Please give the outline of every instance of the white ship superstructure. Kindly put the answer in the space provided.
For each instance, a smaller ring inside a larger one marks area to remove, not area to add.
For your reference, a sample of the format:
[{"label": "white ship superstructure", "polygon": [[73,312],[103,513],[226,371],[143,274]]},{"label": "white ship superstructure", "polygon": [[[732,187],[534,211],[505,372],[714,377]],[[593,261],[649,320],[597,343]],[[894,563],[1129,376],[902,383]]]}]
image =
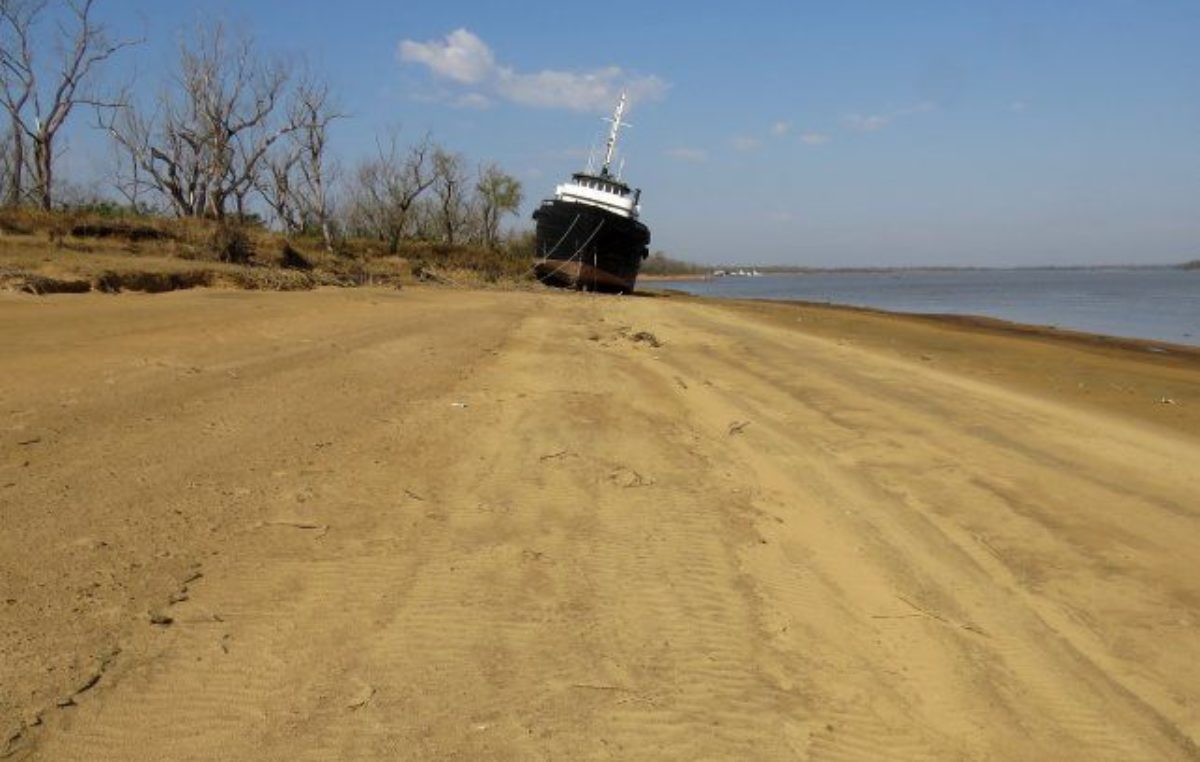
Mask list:
[{"label": "white ship superstructure", "polygon": [[626,105],[626,96],[623,92],[611,122],[609,135],[606,142],[604,163],[598,173],[584,172],[572,175],[572,182],[556,185],[555,199],[592,205],[635,220],[640,214],[640,191],[632,189],[611,173],[611,168],[614,158],[620,130],[628,124],[622,121]]}]

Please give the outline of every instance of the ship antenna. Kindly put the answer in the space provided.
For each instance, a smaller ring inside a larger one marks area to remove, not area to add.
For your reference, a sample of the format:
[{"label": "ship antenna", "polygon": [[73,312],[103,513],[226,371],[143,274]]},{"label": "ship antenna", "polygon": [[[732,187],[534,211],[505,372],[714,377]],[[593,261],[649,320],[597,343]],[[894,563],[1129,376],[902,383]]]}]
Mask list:
[{"label": "ship antenna", "polygon": [[624,126],[631,126],[622,122],[622,118],[626,105],[627,98],[624,90],[621,95],[613,117],[607,121],[611,122],[612,126],[607,140],[605,160],[601,172],[602,175],[608,175],[610,166],[614,156],[619,130]]}]

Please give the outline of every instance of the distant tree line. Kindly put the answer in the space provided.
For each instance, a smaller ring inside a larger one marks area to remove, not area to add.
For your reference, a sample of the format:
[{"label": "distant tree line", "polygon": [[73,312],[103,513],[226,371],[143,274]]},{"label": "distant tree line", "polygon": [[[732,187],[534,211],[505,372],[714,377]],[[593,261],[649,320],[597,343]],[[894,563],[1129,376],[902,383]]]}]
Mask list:
[{"label": "distant tree line", "polygon": [[655,250],[643,263],[640,272],[646,275],[696,275],[709,273],[710,267],[699,265],[669,257],[666,253],[660,250]]},{"label": "distant tree line", "polygon": [[95,0],[0,0],[0,168],[0,204],[51,209],[63,206],[55,176],[56,138],[80,105],[91,107],[96,125],[111,137],[121,164],[111,179],[111,191],[134,210],[155,210],[175,216],[241,222],[264,217],[285,232],[319,235],[331,250],[342,235],[382,240],[393,253],[408,239],[498,246],[503,218],[517,211],[522,200],[521,182],[491,162],[473,168],[462,154],[449,150],[426,135],[406,145],[394,130],[377,138],[371,156],[346,171],[330,153],[330,132],[346,116],[320,76],[259,51],[250,37],[232,32],[220,22],[207,22],[181,42],[173,69],[163,78],[153,103],[139,103],[129,87],[105,94],[97,90],[102,68],[140,40],[115,37],[94,19]]}]

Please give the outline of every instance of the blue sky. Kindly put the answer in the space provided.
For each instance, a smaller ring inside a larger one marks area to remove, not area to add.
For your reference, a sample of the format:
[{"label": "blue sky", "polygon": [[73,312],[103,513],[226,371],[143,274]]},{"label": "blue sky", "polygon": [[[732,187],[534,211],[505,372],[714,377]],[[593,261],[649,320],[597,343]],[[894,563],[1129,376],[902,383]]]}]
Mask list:
[{"label": "blue sky", "polygon": [[[787,263],[826,266],[1159,263],[1200,257],[1200,3],[1093,0],[1086,2],[605,2],[381,2],[364,0],[268,2],[98,0],[99,14],[115,32],[126,29],[149,39],[112,75],[135,78],[143,93],[157,89],[179,38],[203,18],[220,17],[252,34],[263,49],[303,60],[328,78],[350,119],[339,124],[334,147],[346,165],[371,152],[375,134],[397,124],[411,138],[430,130],[438,140],[476,160],[495,160],[523,180],[527,199],[523,217],[571,171],[605,128],[599,117],[622,84],[638,94],[623,141],[627,180],[643,189],[643,214],[654,235],[653,246],[680,258],[709,263]],[[71,163],[97,172],[107,158],[80,134]]]}]

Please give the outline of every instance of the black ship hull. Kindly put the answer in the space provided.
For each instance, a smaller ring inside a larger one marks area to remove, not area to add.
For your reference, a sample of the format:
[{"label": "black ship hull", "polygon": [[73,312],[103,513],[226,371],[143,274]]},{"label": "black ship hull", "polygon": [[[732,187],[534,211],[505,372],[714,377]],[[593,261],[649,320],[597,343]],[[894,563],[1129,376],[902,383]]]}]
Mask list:
[{"label": "black ship hull", "polygon": [[535,271],[539,279],[548,284],[569,288],[618,293],[633,292],[642,261],[647,256],[650,239],[649,229],[639,221],[586,204],[556,199],[544,202],[533,214],[536,225],[536,255]]}]

